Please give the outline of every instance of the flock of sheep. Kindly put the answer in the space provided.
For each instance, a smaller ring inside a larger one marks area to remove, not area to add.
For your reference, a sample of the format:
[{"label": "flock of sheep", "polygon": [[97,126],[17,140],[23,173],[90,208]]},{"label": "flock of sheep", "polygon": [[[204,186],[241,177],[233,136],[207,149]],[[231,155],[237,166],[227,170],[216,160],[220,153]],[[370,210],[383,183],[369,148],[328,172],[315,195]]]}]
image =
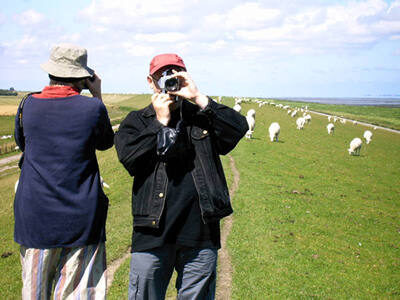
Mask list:
[{"label": "flock of sheep", "polygon": [[[243,98],[235,98],[235,104],[232,108],[240,113],[242,109],[241,104],[242,102],[249,103],[247,102],[257,103],[259,107],[266,105],[270,105],[287,111],[287,114],[293,118],[302,113],[302,115],[296,119],[296,123],[297,129],[302,130],[306,124],[310,123],[312,119],[307,106],[300,108],[292,108],[288,105],[276,104],[273,102]],[[246,118],[248,123],[249,129],[245,136],[246,138],[251,139],[255,126],[255,116],[256,112],[254,109],[250,109],[247,113]],[[348,151],[350,155],[360,155],[361,147],[363,143],[360,138],[356,137],[350,143]],[[326,127],[328,134],[334,134],[335,127],[334,123],[338,121],[343,124],[346,124],[346,120],[342,117],[332,116],[328,116],[328,121],[329,123]],[[269,137],[271,142],[278,141],[280,130],[280,124],[274,121],[269,128]],[[367,129],[363,136],[367,144],[371,143],[373,133]],[[218,102],[222,102],[222,98],[218,96]],[[357,125],[357,121],[353,121],[353,125]]]}]

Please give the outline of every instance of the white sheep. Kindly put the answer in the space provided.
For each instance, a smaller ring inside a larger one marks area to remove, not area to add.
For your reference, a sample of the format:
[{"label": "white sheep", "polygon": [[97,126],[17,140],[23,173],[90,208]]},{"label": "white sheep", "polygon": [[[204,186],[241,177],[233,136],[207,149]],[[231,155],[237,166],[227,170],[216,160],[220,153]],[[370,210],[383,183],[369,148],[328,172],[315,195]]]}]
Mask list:
[{"label": "white sheep", "polygon": [[340,121],[342,124],[346,124],[346,119],[342,118],[341,117]]},{"label": "white sheep", "polygon": [[271,142],[274,142],[276,140],[278,143],[278,139],[280,131],[280,127],[278,123],[276,122],[274,122],[270,125],[269,130],[269,134]]},{"label": "white sheep", "polygon": [[297,129],[299,129],[299,130],[303,129],[305,122],[306,124],[306,119],[303,117],[299,117],[296,121]]},{"label": "white sheep", "polygon": [[350,148],[348,150],[349,154],[352,155],[360,155],[360,152],[362,144],[362,140],[359,138],[354,138],[350,143]]},{"label": "white sheep", "polygon": [[355,120],[353,120],[353,124],[356,125],[359,123]]},{"label": "white sheep", "polygon": [[234,105],[233,108],[234,110],[240,113],[241,112],[241,108],[240,103],[239,105],[238,103]]},{"label": "white sheep", "polygon": [[334,124],[330,123],[329,123],[326,128],[327,128],[328,134],[334,133]]},{"label": "white sheep", "polygon": [[304,117],[306,122],[307,123],[311,122],[311,115],[310,114],[306,114]]},{"label": "white sheep", "polygon": [[291,114],[292,111],[289,109],[287,112],[287,114]]},{"label": "white sheep", "polygon": [[295,110],[291,113],[291,117],[295,117],[297,114],[297,110]]},{"label": "white sheep", "polygon": [[337,117],[335,115],[333,118],[333,122],[336,123],[337,121]]},{"label": "white sheep", "polygon": [[369,144],[371,142],[372,136],[373,135],[371,131],[367,130],[366,130],[363,135],[364,139],[365,139],[367,144]]},{"label": "white sheep", "polygon": [[255,113],[256,113],[254,109],[250,109],[247,113],[246,118],[248,125],[249,129],[246,133],[245,137],[251,139],[254,131],[255,125]]},{"label": "white sheep", "polygon": [[102,187],[107,188],[109,189],[110,187],[104,180],[102,176],[100,176],[100,182]]},{"label": "white sheep", "polygon": [[333,116],[328,116],[328,122],[330,122],[332,117]]}]

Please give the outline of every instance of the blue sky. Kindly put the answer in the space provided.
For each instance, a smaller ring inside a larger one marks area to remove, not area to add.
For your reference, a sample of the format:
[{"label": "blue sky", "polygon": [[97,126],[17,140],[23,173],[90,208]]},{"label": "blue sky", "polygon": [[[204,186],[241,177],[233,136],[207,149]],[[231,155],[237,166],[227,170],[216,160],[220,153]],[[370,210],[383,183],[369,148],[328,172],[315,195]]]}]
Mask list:
[{"label": "blue sky", "polygon": [[3,2],[0,11],[0,88],[14,87],[19,90],[39,90],[48,83],[48,78],[39,65],[48,59],[50,48],[57,43],[72,43],[88,48],[89,64],[102,78],[104,92],[149,93],[146,77],[151,58],[158,53],[174,52],[182,56],[190,73],[200,89],[206,94],[217,95],[268,97],[353,97],[391,95],[400,95],[400,0],[391,1],[377,0],[332,1],[326,0],[267,0],[261,1],[215,0],[146,0],[74,0],[64,1],[15,0]]}]

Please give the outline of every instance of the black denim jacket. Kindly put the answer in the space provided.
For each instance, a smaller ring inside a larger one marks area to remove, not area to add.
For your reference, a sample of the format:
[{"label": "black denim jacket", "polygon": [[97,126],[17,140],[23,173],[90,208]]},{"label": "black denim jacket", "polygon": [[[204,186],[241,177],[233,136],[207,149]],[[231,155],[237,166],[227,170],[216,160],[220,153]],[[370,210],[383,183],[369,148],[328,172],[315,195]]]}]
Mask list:
[{"label": "black denim jacket", "polygon": [[[190,121],[186,124],[195,153],[193,161],[194,167],[191,171],[198,194],[202,218],[205,223],[216,221],[232,213],[232,209],[227,185],[219,155],[224,155],[231,151],[245,134],[248,129],[246,118],[234,110],[224,105],[216,103],[210,97],[208,106],[202,110],[197,106],[185,100],[183,102],[183,110],[185,119]],[[132,213],[134,217],[134,226],[158,227],[164,207],[168,181],[166,170],[166,164],[156,154],[157,134],[163,125],[158,121],[152,104],[141,110],[130,112],[120,126],[115,136],[115,144],[119,160],[134,178],[132,193]]]}]

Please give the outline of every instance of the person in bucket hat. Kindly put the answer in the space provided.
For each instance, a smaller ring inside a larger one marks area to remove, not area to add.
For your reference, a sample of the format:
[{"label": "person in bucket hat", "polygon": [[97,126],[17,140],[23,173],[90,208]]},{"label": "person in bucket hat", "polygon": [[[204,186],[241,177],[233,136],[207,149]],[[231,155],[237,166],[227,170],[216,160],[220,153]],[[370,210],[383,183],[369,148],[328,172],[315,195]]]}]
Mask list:
[{"label": "person in bucket hat", "polygon": [[115,136],[115,144],[119,159],[133,178],[132,197],[133,229],[130,273],[128,299],[163,299],[174,268],[177,272],[176,286],[178,299],[214,299],[216,279],[217,251],[220,247],[220,219],[232,213],[228,190],[219,155],[224,155],[231,151],[248,130],[247,120],[231,108],[217,103],[198,89],[187,71],[185,63],[177,54],[168,53],[155,56],[151,61],[147,81],[153,92],[150,105],[140,110],[130,112],[120,126]]},{"label": "person in bucket hat", "polygon": [[[96,150],[105,150],[113,146],[114,135],[106,108],[101,99],[101,80],[87,64],[87,50],[76,45],[63,44],[52,47],[48,61],[40,66],[48,73],[50,84],[39,93],[34,93],[22,100],[16,116],[15,127],[15,139],[23,154],[20,164],[21,172],[15,196],[14,205],[15,226],[14,239],[20,246],[23,285],[22,299],[68,299],[72,298],[93,299],[104,299],[106,291],[105,227],[108,205],[108,200],[101,187],[99,169],[96,156]],[[93,97],[79,95],[83,89],[88,89]]]}]

